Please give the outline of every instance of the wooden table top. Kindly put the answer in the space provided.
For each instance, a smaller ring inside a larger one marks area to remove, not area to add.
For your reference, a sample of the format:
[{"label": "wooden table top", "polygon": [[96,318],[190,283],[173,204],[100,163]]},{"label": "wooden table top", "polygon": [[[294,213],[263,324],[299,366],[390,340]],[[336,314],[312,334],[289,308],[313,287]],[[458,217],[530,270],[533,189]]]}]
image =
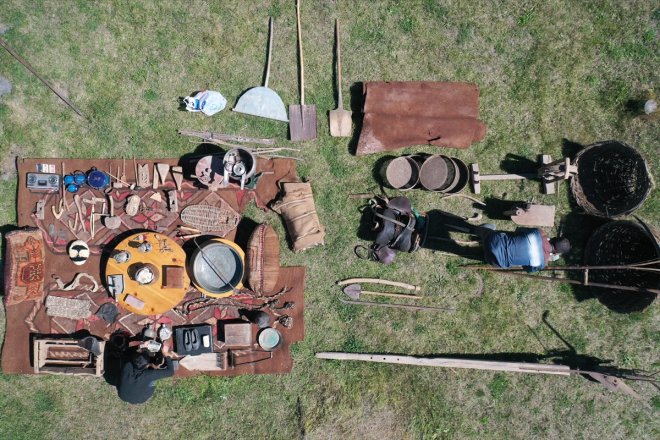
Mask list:
[{"label": "wooden table top", "polygon": [[[165,235],[153,232],[141,232],[127,237],[116,246],[112,254],[122,251],[127,251],[130,255],[129,261],[120,263],[110,256],[106,266],[106,276],[117,275],[123,275],[124,290],[116,298],[117,302],[124,308],[139,315],[155,315],[163,313],[173,308],[183,299],[190,284],[190,279],[187,274],[185,267],[186,256],[184,250],[173,240]],[[145,264],[152,264],[156,269],[156,278],[151,284],[141,284],[133,278],[135,270]],[[166,267],[182,267],[182,287],[164,287],[164,272]],[[137,247],[146,242],[152,247],[147,253]],[[144,303],[141,307],[140,302]]]}]

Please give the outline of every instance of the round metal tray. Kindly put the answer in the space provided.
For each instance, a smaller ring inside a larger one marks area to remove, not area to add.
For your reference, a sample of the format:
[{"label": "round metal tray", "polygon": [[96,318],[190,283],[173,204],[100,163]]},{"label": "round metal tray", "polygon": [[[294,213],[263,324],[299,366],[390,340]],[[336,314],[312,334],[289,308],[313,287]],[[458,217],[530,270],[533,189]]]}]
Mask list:
[{"label": "round metal tray", "polygon": [[202,245],[193,254],[190,261],[191,273],[193,279],[196,285],[209,292],[215,294],[221,294],[229,292],[233,290],[232,286],[236,287],[242,280],[244,273],[244,263],[239,253],[228,244],[218,241],[213,240]]}]

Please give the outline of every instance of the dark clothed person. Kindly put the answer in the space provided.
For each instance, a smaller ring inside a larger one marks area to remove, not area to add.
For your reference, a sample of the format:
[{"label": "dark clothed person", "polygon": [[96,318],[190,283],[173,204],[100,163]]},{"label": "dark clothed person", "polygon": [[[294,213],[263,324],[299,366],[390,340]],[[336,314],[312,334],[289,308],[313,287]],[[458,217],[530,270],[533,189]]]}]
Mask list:
[{"label": "dark clothed person", "polygon": [[519,228],[514,232],[497,231],[493,229],[481,226],[477,231],[483,242],[484,256],[486,262],[496,267],[505,268],[520,266],[527,272],[535,272],[544,268],[548,262],[557,260],[561,254],[566,252],[570,249],[570,245],[566,239],[553,239],[555,244],[549,240],[547,236],[541,229],[531,228]]},{"label": "dark clothed person", "polygon": [[126,362],[122,365],[121,374],[117,385],[118,395],[122,400],[132,404],[137,404],[145,402],[152,397],[155,389],[155,382],[159,379],[173,376],[174,372],[174,362],[170,357],[165,357],[166,369],[154,369],[148,366],[146,360],[136,362],[135,360]]}]

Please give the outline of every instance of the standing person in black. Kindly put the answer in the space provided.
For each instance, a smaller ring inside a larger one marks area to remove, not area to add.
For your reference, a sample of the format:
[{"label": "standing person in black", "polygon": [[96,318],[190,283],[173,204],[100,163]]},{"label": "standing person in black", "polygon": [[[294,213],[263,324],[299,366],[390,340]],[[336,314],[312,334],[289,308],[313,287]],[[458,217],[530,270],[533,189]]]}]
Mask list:
[{"label": "standing person in black", "polygon": [[143,403],[151,398],[155,390],[155,382],[159,379],[173,376],[176,367],[177,361],[172,359],[169,346],[163,345],[162,352],[165,368],[160,369],[152,363],[152,359],[147,352],[142,346],[137,351],[127,350],[120,352],[118,361],[115,365],[119,368],[110,368],[106,370],[106,380],[117,388],[119,398],[126,402],[133,404],[138,404]]}]

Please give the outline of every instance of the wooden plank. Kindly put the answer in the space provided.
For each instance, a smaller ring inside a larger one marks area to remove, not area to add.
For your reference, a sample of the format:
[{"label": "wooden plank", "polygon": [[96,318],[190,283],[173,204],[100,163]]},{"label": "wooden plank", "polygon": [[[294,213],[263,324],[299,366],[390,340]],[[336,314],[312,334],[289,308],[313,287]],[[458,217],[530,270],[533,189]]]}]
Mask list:
[{"label": "wooden plank", "polygon": [[183,170],[181,166],[172,166],[170,169],[172,175],[175,183],[176,189],[177,190],[181,190],[181,187],[183,179]]},{"label": "wooden plank", "polygon": [[474,194],[480,194],[480,174],[479,165],[476,163],[471,163],[470,166],[470,180]]},{"label": "wooden plank", "polygon": [[153,174],[152,185],[152,189],[156,190],[159,186],[159,179],[157,171],[156,165],[154,165]]},{"label": "wooden plank", "polygon": [[[556,183],[554,182],[548,182],[544,180],[543,181],[543,192],[546,194],[551,195],[556,193]],[[543,165],[544,165],[548,164],[552,162],[552,159],[550,155],[543,154],[541,157],[541,161]]]},{"label": "wooden plank", "polygon": [[571,371],[569,366],[532,363],[509,362],[474,360],[451,358],[414,357],[410,356],[366,354],[354,353],[332,352],[318,352],[315,356],[320,359],[345,360],[352,360],[383,363],[428,366],[448,368],[456,368],[512,372],[569,376]]},{"label": "wooden plank", "polygon": [[217,353],[213,352],[211,353],[203,353],[198,355],[185,357],[179,361],[180,365],[190,371],[223,371],[227,369],[227,352]]},{"label": "wooden plank", "polygon": [[317,128],[316,109],[315,105],[289,105],[289,120],[290,140],[293,141],[312,140],[317,138]]},{"label": "wooden plank", "polygon": [[149,165],[147,164],[137,164],[137,185],[142,188],[148,188],[151,184],[150,180]]},{"label": "wooden plank", "polygon": [[538,175],[534,174],[494,174],[490,175],[480,175],[479,177],[481,181],[491,181],[512,180],[521,180],[536,179]]},{"label": "wooden plank", "polygon": [[157,163],[155,166],[157,170],[158,174],[160,178],[160,183],[164,185],[170,170],[170,165],[165,163]]},{"label": "wooden plank", "polygon": [[555,205],[540,205],[532,204],[525,209],[521,208],[517,209],[515,214],[511,216],[511,220],[518,225],[527,226],[532,226],[553,227],[556,209]]}]

